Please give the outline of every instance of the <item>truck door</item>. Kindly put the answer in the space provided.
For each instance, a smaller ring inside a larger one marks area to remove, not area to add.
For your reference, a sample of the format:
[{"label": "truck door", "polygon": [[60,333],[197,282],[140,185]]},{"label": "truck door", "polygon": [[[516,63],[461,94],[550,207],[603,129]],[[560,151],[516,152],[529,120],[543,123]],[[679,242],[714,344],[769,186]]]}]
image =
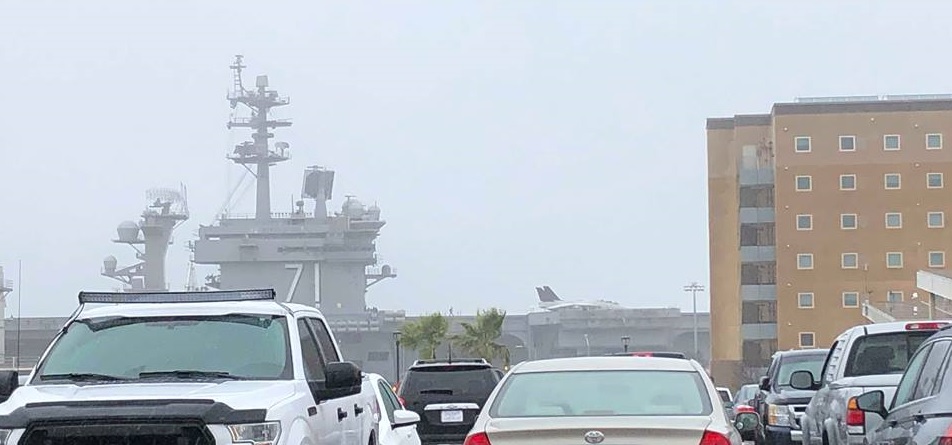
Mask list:
[{"label": "truck door", "polygon": [[[363,393],[346,397],[336,400],[347,415],[340,424],[342,431],[342,439],[341,444],[360,445],[364,444],[363,436],[364,428],[361,427],[372,415],[367,408],[367,404],[362,399],[367,396]],[[341,361],[335,342],[322,319],[315,317],[306,317],[305,320],[315,337],[321,350],[321,354],[325,364],[328,363]]]},{"label": "truck door", "polygon": [[[309,409],[308,424],[312,437],[318,444],[325,445],[349,443],[343,441],[344,435],[344,422],[353,415],[345,410],[345,402],[348,398],[329,400],[319,400],[315,399],[315,407]],[[318,342],[314,334],[304,319],[297,319],[297,327],[299,332],[305,377],[308,382],[324,382],[326,362],[323,356]]]}]

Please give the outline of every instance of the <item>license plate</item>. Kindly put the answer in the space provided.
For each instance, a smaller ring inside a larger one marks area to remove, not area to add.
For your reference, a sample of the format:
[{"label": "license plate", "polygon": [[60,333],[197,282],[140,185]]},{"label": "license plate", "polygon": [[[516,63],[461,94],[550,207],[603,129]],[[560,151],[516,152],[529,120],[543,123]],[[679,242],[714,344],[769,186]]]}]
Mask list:
[{"label": "license plate", "polygon": [[456,423],[463,422],[463,411],[459,410],[449,410],[445,411],[441,411],[441,423]]}]

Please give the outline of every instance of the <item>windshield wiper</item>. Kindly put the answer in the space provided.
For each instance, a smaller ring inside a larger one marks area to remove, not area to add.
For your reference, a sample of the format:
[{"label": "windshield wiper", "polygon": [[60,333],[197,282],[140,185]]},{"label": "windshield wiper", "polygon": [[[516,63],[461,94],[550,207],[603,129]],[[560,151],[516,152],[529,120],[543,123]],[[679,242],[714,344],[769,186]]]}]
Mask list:
[{"label": "windshield wiper", "polygon": [[130,380],[125,377],[105,374],[89,373],[62,373],[60,374],[44,374],[40,375],[40,379],[45,381],[50,380],[65,380],[77,382],[113,381],[119,381]]},{"label": "windshield wiper", "polygon": [[233,375],[229,372],[219,371],[182,370],[181,370],[174,370],[170,371],[158,371],[142,372],[138,375],[140,379],[151,378],[160,378],[171,377],[183,379],[199,379],[203,378],[241,380],[248,379],[245,377]]}]

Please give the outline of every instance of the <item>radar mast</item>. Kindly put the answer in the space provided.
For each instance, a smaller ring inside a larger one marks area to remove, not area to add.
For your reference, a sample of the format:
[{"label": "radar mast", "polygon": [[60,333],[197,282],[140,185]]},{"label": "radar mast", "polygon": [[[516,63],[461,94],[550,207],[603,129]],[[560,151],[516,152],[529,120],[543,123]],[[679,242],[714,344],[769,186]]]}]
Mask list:
[{"label": "radar mast", "polygon": [[[290,159],[289,143],[278,141],[272,149],[268,141],[275,136],[270,130],[291,125],[290,119],[268,119],[273,108],[287,105],[291,102],[288,98],[279,96],[277,91],[268,89],[269,84],[267,75],[256,76],[255,89],[251,90],[244,88],[241,75],[243,68],[242,55],[236,55],[234,63],[230,67],[233,72],[233,90],[227,95],[233,110],[240,104],[248,108],[251,113],[250,117],[232,117],[226,126],[230,129],[235,128],[248,128],[252,130],[252,141],[245,141],[237,145],[228,158],[234,162],[246,168],[256,179],[256,220],[266,221],[271,219],[270,190],[270,167],[278,163]],[[253,164],[255,170],[250,169]]]}]

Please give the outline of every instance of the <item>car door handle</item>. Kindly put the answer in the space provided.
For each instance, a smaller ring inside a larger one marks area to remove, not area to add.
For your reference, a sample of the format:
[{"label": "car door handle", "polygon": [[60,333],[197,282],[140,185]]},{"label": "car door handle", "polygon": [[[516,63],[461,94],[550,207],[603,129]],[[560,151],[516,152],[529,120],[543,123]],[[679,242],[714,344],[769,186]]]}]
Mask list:
[{"label": "car door handle", "polygon": [[338,407],[337,412],[338,421],[340,422],[348,416],[347,412],[345,412],[342,408]]},{"label": "car door handle", "polygon": [[364,412],[364,408],[359,407],[357,404],[354,404],[354,410],[355,416],[359,416],[360,415]]}]

